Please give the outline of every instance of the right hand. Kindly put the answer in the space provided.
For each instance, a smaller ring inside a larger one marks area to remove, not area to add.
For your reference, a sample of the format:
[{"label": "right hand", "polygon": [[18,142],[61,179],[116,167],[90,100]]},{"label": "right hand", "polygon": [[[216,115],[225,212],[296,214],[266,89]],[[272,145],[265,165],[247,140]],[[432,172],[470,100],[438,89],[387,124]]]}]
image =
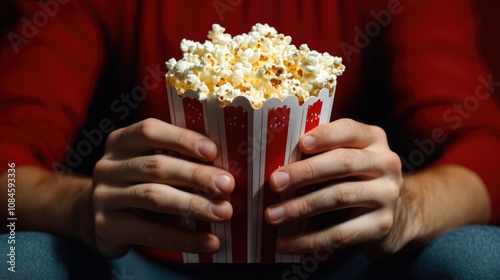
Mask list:
[{"label": "right hand", "polygon": [[[232,215],[232,206],[225,198],[234,190],[234,179],[229,172],[206,164],[194,162],[210,162],[215,159],[217,152],[216,145],[208,138],[198,133],[153,119],[148,119],[127,127],[119,129],[110,134],[107,140],[104,157],[95,164],[93,180],[94,189],[93,196],[96,244],[99,251],[107,256],[116,257],[125,253],[131,245],[140,245],[196,253],[212,253],[219,249],[220,242],[216,236],[210,233],[176,229],[161,221],[173,216],[178,221],[183,218],[191,218],[214,222],[224,222],[229,220]],[[182,159],[165,153],[157,154],[156,150],[170,151],[180,154]],[[150,219],[151,213],[155,215],[157,219]]]}]

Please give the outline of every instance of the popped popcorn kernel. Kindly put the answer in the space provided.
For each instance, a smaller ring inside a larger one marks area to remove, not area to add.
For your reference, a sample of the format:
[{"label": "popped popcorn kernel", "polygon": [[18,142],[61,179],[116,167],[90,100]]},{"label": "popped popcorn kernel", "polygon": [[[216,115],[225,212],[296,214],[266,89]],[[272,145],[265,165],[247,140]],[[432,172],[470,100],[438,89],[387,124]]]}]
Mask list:
[{"label": "popped popcorn kernel", "polygon": [[291,44],[292,38],[278,33],[276,29],[266,24],[257,23],[251,28],[250,32],[233,37],[229,34],[225,33],[226,29],[218,24],[213,24],[207,36],[208,40],[202,43],[186,39],[182,40],[180,46],[183,56],[180,60],[171,59],[166,62],[167,72],[166,77],[167,85],[174,86],[181,95],[187,90],[193,90],[198,93],[201,101],[211,94],[215,95],[220,101],[220,105],[224,106],[232,101],[236,97],[242,95],[247,97],[255,108],[259,108],[269,98],[276,97],[282,100],[289,95],[295,95],[301,103],[310,96],[317,96],[321,89],[325,88],[332,92],[336,85],[336,78],[344,73],[345,68],[340,57],[332,56],[326,52],[322,53],[312,50],[305,43],[298,47]]}]

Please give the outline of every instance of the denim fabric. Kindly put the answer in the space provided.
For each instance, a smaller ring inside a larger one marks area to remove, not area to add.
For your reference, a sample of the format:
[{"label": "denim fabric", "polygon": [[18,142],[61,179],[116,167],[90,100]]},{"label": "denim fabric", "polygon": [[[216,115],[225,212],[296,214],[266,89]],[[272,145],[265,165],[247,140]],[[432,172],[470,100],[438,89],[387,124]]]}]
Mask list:
[{"label": "denim fabric", "polygon": [[10,247],[13,244],[8,244],[8,234],[2,234],[0,237],[0,250],[1,262],[0,279],[20,279],[24,280],[45,279],[111,279],[111,273],[112,267],[109,261],[81,244],[82,243],[57,237],[49,234],[37,232],[16,232],[15,239],[15,273],[8,270],[10,264],[6,262],[11,258],[6,254],[10,254]]},{"label": "denim fabric", "polygon": [[8,255],[9,251],[8,234],[0,235],[1,263],[0,279],[111,279],[115,280],[164,279],[285,279],[293,280],[312,279],[500,279],[500,227],[488,226],[467,226],[447,232],[422,249],[401,252],[384,260],[374,261],[366,258],[357,247],[344,252],[334,252],[331,259],[323,262],[310,257],[302,264],[261,264],[239,265],[226,264],[192,265],[158,264],[147,260],[132,251],[120,259],[108,260],[76,242],[43,233],[31,232],[16,232],[16,273],[8,271]]},{"label": "denim fabric", "polygon": [[436,279],[500,279],[500,227],[475,226],[471,226],[464,228],[451,231],[435,240],[422,251],[411,270],[412,275],[420,279],[425,279],[427,275],[431,275]]}]

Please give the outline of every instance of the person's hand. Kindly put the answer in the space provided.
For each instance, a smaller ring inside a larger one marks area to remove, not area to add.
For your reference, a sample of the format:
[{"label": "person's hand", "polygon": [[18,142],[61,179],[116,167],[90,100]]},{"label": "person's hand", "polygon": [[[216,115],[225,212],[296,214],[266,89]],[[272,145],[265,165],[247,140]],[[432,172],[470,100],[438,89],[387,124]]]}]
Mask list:
[{"label": "person's hand", "polygon": [[[174,220],[178,225],[182,218],[191,218],[214,222],[225,222],[232,216],[232,208],[229,202],[224,200],[234,189],[234,179],[229,172],[206,164],[195,162],[209,162],[214,160],[217,154],[216,145],[208,138],[200,134],[153,119],[149,119],[115,131],[108,136],[104,157],[95,166],[93,179],[94,189],[93,196],[96,245],[100,252],[108,256],[118,256],[126,252],[130,245],[142,245],[181,251],[200,253],[211,253],[219,249],[220,243],[216,236],[210,233],[181,230],[169,225],[165,220]],[[163,153],[156,153],[157,150],[176,152],[182,156],[176,157]]]},{"label": "person's hand", "polygon": [[294,219],[300,219],[342,209],[351,208],[352,212],[346,220],[317,231],[283,236],[277,239],[277,250],[288,253],[310,253],[323,248],[338,248],[361,244],[368,253],[373,255],[393,253],[401,248],[405,241],[402,235],[405,224],[397,222],[403,182],[400,159],[388,146],[385,132],[379,127],[366,125],[349,119],[341,119],[315,128],[300,138],[299,147],[302,152],[311,156],[306,159],[283,166],[272,174],[270,180],[273,190],[280,193],[302,188],[314,184],[320,184],[324,187],[303,195],[272,205],[266,209],[265,216],[268,222],[273,225],[278,225]]}]

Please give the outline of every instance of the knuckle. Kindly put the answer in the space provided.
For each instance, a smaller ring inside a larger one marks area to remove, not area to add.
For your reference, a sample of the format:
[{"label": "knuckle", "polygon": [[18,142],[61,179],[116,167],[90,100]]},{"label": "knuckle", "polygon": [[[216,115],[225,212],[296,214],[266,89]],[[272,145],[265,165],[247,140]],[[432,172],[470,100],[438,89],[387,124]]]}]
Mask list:
[{"label": "knuckle", "polygon": [[377,228],[379,232],[385,235],[386,234],[390,231],[393,225],[394,219],[394,215],[390,212],[389,212],[382,215],[381,216],[378,220],[377,224]]},{"label": "knuckle", "polygon": [[339,120],[338,121],[341,127],[346,130],[350,133],[356,133],[359,131],[356,131],[356,122],[353,120],[348,118],[344,118]]},{"label": "knuckle", "polygon": [[365,125],[371,130],[374,135],[376,139],[384,139],[386,142],[387,136],[387,135],[384,129],[378,126],[374,125]]},{"label": "knuckle", "polygon": [[159,120],[158,120],[154,118],[149,118],[137,124],[137,133],[146,140],[150,140],[156,131],[157,131],[159,123]]},{"label": "knuckle", "polygon": [[107,219],[105,214],[101,211],[97,211],[94,215],[94,229],[96,233],[96,235],[100,236],[104,236],[106,233],[108,229],[108,219]]},{"label": "knuckle", "polygon": [[401,190],[400,185],[391,180],[388,184],[387,184],[385,197],[391,201],[395,201],[399,198]]},{"label": "knuckle", "polygon": [[136,189],[132,195],[137,197],[140,200],[155,207],[161,207],[162,205],[161,201],[161,196],[155,185],[147,184]]},{"label": "knuckle", "polygon": [[[211,176],[207,174],[206,166],[200,165],[194,165],[191,170],[190,170],[188,175],[189,177],[189,181],[194,183],[200,186],[207,186],[208,188],[208,184],[212,181],[210,177],[212,177]],[[208,189],[205,189],[204,192],[208,191]]]},{"label": "knuckle", "polygon": [[353,233],[344,231],[341,230],[336,233],[336,237],[332,236],[334,235],[329,235],[327,241],[328,239],[328,244],[331,245],[337,244],[342,247],[346,247],[352,244],[353,244],[354,240],[355,240],[355,236]]},{"label": "knuckle", "polygon": [[102,159],[98,161],[97,162],[94,166],[93,171],[93,177],[98,180],[105,177],[111,170],[112,169],[111,162],[111,161],[104,159]]},{"label": "knuckle", "polygon": [[304,199],[298,199],[296,200],[295,201],[295,207],[297,212],[296,213],[297,217],[307,216],[310,212],[310,206],[308,202]]},{"label": "knuckle", "polygon": [[352,154],[345,151],[341,152],[338,156],[339,158],[339,162],[344,173],[349,176],[349,175],[354,173],[356,164],[355,160]]},{"label": "knuckle", "polygon": [[[203,216],[204,213],[211,213],[211,211],[208,204],[203,201],[199,195],[195,194],[190,194],[188,200],[187,207],[187,212],[194,216],[195,217],[199,217]],[[204,211],[203,210],[203,206],[207,206],[205,208],[209,208]]]},{"label": "knuckle", "polygon": [[400,190],[403,183],[402,171],[402,167],[400,159],[398,155],[393,152],[389,152],[391,153],[387,153],[384,160],[386,162],[383,165],[388,173],[386,178],[388,179],[386,185],[387,194],[387,198],[394,200],[398,198],[400,194]]},{"label": "knuckle", "polygon": [[315,195],[310,203],[309,203],[311,211],[320,211],[323,209],[328,209],[331,205],[334,200],[334,198],[332,198],[332,193],[323,189]]},{"label": "knuckle", "polygon": [[182,177],[185,174],[187,182],[191,182],[190,187],[192,187],[194,193],[201,195],[205,197],[213,198],[219,191],[214,183],[218,170],[210,166],[198,164],[193,165],[189,165],[184,169]]},{"label": "knuckle", "polygon": [[141,163],[140,167],[145,174],[149,177],[157,179],[161,179],[165,178],[166,174],[167,164],[163,156],[159,155],[154,155],[152,156],[146,157]]},{"label": "knuckle", "polygon": [[114,142],[115,143],[118,141],[119,137],[123,132],[125,128],[121,128],[111,132],[106,139],[106,152],[109,152],[109,149],[114,146]]},{"label": "knuckle", "polygon": [[177,133],[177,135],[175,141],[175,145],[182,147],[189,147],[190,150],[194,150],[196,149],[195,144],[196,140],[194,140],[192,136],[194,132],[186,129],[180,129]]},{"label": "knuckle", "polygon": [[370,126],[360,122],[356,121],[352,119],[343,119],[344,123],[344,124],[349,131],[351,133],[355,135],[356,134],[366,135],[370,130]]},{"label": "knuckle", "polygon": [[[305,160],[306,161],[302,161],[300,167],[301,165],[301,171],[303,178],[301,179],[307,182],[313,180],[315,177],[315,169],[309,161]],[[293,175],[293,172],[290,172],[290,175]]]},{"label": "knuckle", "polygon": [[398,155],[394,152],[390,151],[390,152],[386,154],[385,159],[386,165],[388,170],[395,174],[400,174],[401,172],[402,167],[401,160]]},{"label": "knuckle", "polygon": [[94,215],[94,221],[96,233],[97,232],[101,230],[103,225],[105,225],[105,223],[106,219],[105,219],[102,211],[96,211]]},{"label": "knuckle", "polygon": [[305,248],[303,248],[307,251],[312,251],[317,248],[324,247],[324,238],[322,234],[314,236],[311,238],[309,238],[305,244]]},{"label": "knuckle", "polygon": [[112,131],[108,136],[106,140],[107,143],[111,143],[115,142],[118,135],[122,130],[123,129],[119,129]]},{"label": "knuckle", "polygon": [[95,187],[93,192],[92,195],[92,201],[95,209],[98,209],[102,207],[109,195],[108,194],[105,187],[103,187],[97,186],[99,187]]},{"label": "knuckle", "polygon": [[340,207],[342,207],[350,204],[352,200],[352,198],[354,194],[352,189],[348,188],[336,188],[335,195],[335,205],[337,205]]},{"label": "knuckle", "polygon": [[296,181],[297,183],[304,182],[308,182],[315,179],[316,173],[316,169],[313,165],[311,161],[307,160],[303,160],[303,161],[296,162],[292,164],[288,173],[289,173],[292,178],[291,178],[294,182]]},{"label": "knuckle", "polygon": [[348,118],[342,118],[337,121],[337,122],[343,126],[351,127],[355,125],[356,123],[357,122],[352,119]]},{"label": "knuckle", "polygon": [[330,123],[323,125],[321,125],[317,128],[315,129],[321,129],[321,133],[326,137],[327,137],[328,141],[334,141],[335,137],[336,134],[339,126],[341,127],[342,126],[342,122],[341,120],[338,127],[336,123]]},{"label": "knuckle", "polygon": [[296,241],[296,245],[301,251],[306,252],[312,252],[317,248],[322,247],[321,245],[323,240],[322,235],[321,233],[316,233],[318,234],[307,235],[299,237],[299,239],[297,243]]}]

